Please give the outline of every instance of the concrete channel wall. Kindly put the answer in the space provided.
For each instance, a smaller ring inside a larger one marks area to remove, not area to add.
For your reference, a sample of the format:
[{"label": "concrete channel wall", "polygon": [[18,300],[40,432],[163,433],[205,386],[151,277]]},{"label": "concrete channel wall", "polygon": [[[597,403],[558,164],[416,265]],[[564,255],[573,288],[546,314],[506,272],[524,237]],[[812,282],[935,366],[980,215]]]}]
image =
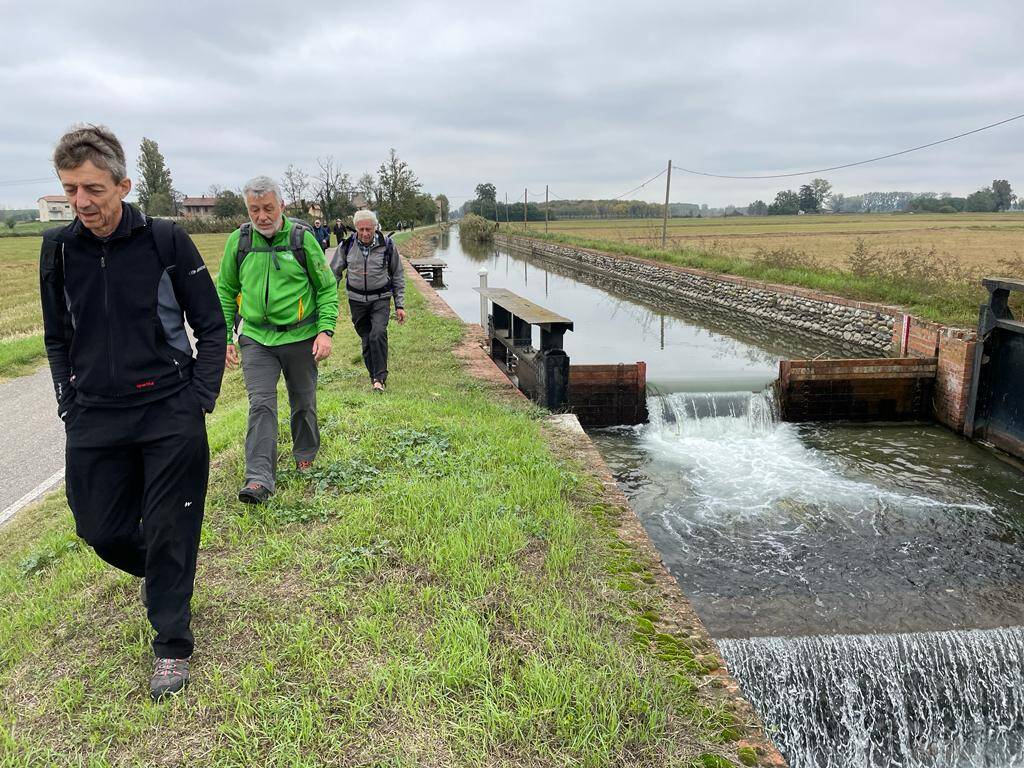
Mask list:
[{"label": "concrete channel wall", "polygon": [[893,329],[902,313],[898,308],[850,300],[806,289],[779,285],[660,263],[640,258],[614,254],[514,235],[497,234],[496,243],[512,252],[528,256],[536,256],[579,269],[583,267],[616,280],[624,279],[657,291],[662,298],[675,299],[687,304],[712,305],[760,319],[833,338],[881,354],[887,354],[892,350]]},{"label": "concrete channel wall", "polygon": [[641,258],[603,252],[516,235],[497,234],[497,244],[511,252],[598,274],[620,285],[632,284],[641,298],[654,296],[663,301],[676,301],[686,306],[708,306],[748,316],[753,322],[767,322],[834,339],[876,355],[933,359],[937,364],[926,417],[931,417],[961,435],[964,430],[977,336],[973,330],[948,327],[908,315],[898,307],[851,300],[797,287],[768,283],[665,264]]}]

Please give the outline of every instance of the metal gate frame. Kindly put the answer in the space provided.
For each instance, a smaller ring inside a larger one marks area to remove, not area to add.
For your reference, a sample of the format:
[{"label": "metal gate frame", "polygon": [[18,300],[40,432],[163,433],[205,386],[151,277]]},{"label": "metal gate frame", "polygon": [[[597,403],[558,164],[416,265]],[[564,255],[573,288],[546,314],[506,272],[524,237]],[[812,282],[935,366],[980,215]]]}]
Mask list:
[{"label": "metal gate frame", "polygon": [[[1000,361],[998,353],[1001,346],[1007,343],[1018,345],[1024,342],[1024,323],[1014,318],[1009,306],[1010,291],[1024,292],[1024,282],[1020,281],[993,278],[981,281],[989,293],[989,302],[980,308],[978,331],[979,342],[976,348],[973,374],[964,427],[965,435],[983,440],[1020,458],[1024,458],[1024,420],[1021,420],[1019,433],[1013,434],[1002,430],[990,428],[991,404],[989,400]],[[1024,402],[1024,379],[1019,384],[1021,402]]]}]

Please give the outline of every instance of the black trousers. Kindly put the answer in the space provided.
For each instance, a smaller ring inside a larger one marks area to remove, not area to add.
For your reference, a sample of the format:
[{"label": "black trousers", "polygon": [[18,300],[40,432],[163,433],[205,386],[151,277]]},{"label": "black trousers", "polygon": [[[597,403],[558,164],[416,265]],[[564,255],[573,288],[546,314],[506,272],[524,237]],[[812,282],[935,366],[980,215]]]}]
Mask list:
[{"label": "black trousers", "polygon": [[66,492],[78,533],[104,561],[128,573],[146,579],[148,618],[156,633],[152,646],[156,657],[187,658],[193,653],[194,640],[190,627],[195,570],[209,474],[209,452],[203,411],[190,385],[176,393],[146,405],[124,408],[73,407],[66,419]]},{"label": "black trousers", "polygon": [[349,299],[352,322],[362,342],[362,356],[372,381],[386,382],[388,374],[387,366],[388,352],[387,326],[389,319],[391,298],[384,298],[369,302],[360,302]]}]

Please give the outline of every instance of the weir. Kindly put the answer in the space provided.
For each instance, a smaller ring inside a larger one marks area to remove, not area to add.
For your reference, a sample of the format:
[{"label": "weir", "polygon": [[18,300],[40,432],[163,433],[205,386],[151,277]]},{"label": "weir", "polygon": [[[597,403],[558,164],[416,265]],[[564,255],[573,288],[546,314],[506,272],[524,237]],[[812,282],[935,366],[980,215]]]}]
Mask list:
[{"label": "weir", "polygon": [[904,768],[975,768],[1013,768],[1024,765],[1024,631],[1020,627],[1007,629],[879,635],[770,638],[717,641],[730,669],[764,719],[777,728],[775,740],[794,768],[850,768],[862,766],[900,766]]},{"label": "weir", "polygon": [[648,364],[648,423],[595,430],[590,434],[671,572],[677,579],[792,766],[1020,767],[1024,746],[1020,697],[1024,616],[1024,492],[1019,473],[984,450],[940,427],[921,424],[786,423],[772,387],[780,360],[849,356],[849,352],[799,330],[774,333],[768,323],[752,328],[715,310],[675,309],[659,304],[652,285],[638,298],[616,281],[490,249],[462,253],[454,237],[440,249],[449,265],[449,301],[467,321],[478,318],[478,298],[471,290],[481,263],[513,290],[543,303],[558,295],[557,309],[577,321],[565,349],[577,362],[643,358]]}]

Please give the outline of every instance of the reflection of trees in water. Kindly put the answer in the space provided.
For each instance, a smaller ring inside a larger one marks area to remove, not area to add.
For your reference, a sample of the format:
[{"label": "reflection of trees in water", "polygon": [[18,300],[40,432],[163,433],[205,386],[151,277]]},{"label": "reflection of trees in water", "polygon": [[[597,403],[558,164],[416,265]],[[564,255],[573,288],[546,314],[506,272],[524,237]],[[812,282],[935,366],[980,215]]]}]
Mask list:
[{"label": "reflection of trees in water", "polygon": [[651,314],[642,320],[641,327],[650,328],[654,318],[663,314],[708,332],[709,338],[719,336],[748,346],[742,352],[752,362],[763,362],[771,359],[820,356],[845,357],[880,356],[876,352],[821,335],[714,306],[690,304],[677,297],[660,295],[657,290],[629,280],[618,280],[607,275],[574,268],[557,261],[546,259],[536,254],[528,260],[517,254],[511,258],[542,265],[554,273],[600,289],[626,305],[632,305],[629,311],[635,318],[642,319],[644,310]]},{"label": "reflection of trees in water", "polygon": [[779,354],[721,334],[704,326],[681,320],[674,314],[656,311],[644,304],[640,304],[635,297],[620,298],[610,293],[608,288],[601,286],[606,295],[599,301],[599,306],[608,308],[610,318],[614,319],[620,310],[632,319],[640,327],[642,339],[657,338],[661,348],[673,345],[670,339],[673,330],[683,326],[687,328],[690,337],[695,339],[706,338],[709,343],[703,348],[708,359],[720,359],[735,358],[742,359],[753,365],[774,365],[780,358]]},{"label": "reflection of trees in water", "polygon": [[493,243],[483,243],[476,241],[460,241],[460,245],[463,251],[470,260],[477,263],[485,262],[495,255],[495,247]]}]

